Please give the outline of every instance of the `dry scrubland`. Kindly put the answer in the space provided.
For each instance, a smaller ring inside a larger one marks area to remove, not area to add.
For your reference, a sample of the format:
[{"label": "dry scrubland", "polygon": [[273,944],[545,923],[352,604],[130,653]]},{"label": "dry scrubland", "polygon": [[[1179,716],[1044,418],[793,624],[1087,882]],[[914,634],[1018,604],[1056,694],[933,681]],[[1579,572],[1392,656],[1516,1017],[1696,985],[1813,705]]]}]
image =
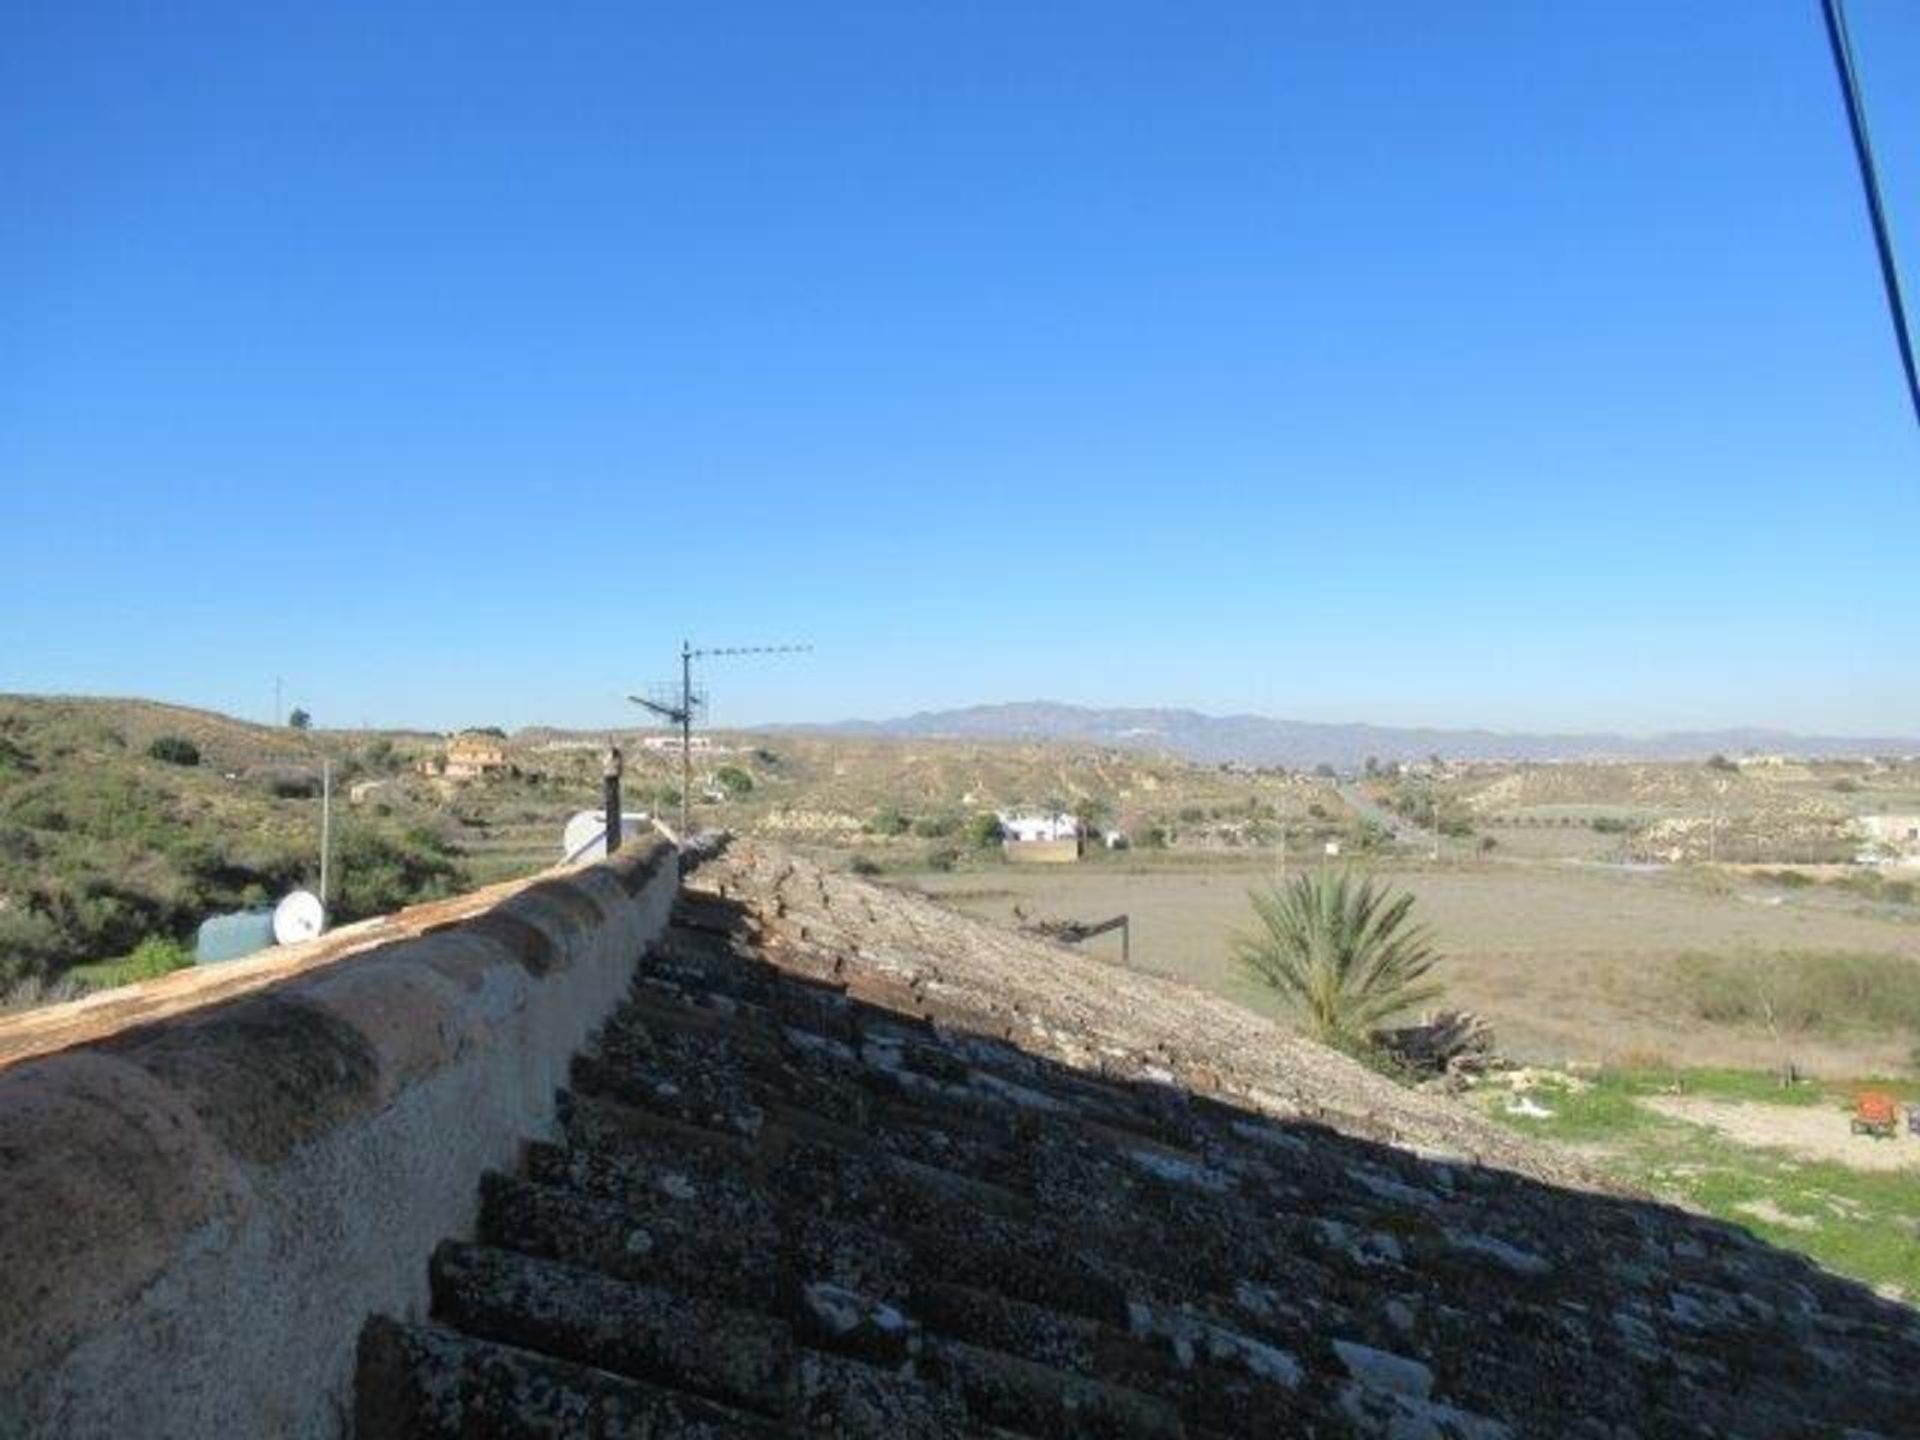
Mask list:
[{"label": "dry scrubland", "polygon": [[[1786,1056],[1830,1074],[1854,1076],[1908,1067],[1920,1033],[1845,1022],[1830,1030],[1775,1039],[1761,1023],[1717,1024],[1697,1012],[1683,957],[1715,956],[1736,968],[1780,952],[1882,953],[1914,964],[1910,983],[1920,987],[1920,923],[1836,897],[1705,886],[1692,877],[1509,862],[1412,865],[1384,860],[1375,867],[1417,896],[1417,913],[1446,951],[1447,1004],[1481,1012],[1494,1024],[1504,1049],[1530,1060],[1773,1066]],[[1237,971],[1228,957],[1228,938],[1248,921],[1247,891],[1274,879],[1275,867],[1222,864],[1198,868],[1107,861],[1071,871],[1014,870],[913,876],[910,883],[976,916],[1011,921],[1016,905],[1032,917],[1093,919],[1124,912],[1132,916],[1134,963],[1184,978],[1264,1011],[1271,997]],[[1090,942],[1118,957],[1117,938]]]},{"label": "dry scrubland", "polygon": [[[1872,1004],[1776,1036],[1736,1002],[1740,968],[1815,952],[1901,965],[1920,961],[1920,906],[1842,887],[1867,877],[1808,864],[1796,889],[1779,884],[1778,867],[1832,857],[1853,814],[1920,808],[1920,766],[1477,765],[1344,787],[1363,811],[1413,817],[1394,844],[1324,777],[1195,765],[1151,754],[1038,744],[718,733],[719,752],[696,761],[697,824],[722,824],[802,848],[833,864],[876,868],[991,918],[1134,916],[1135,959],[1264,1010],[1269,1000],[1228,965],[1226,939],[1246,918],[1246,889],[1270,879],[1282,833],[1296,868],[1331,839],[1409,887],[1446,953],[1450,1002],[1485,1012],[1508,1047],[1525,1056],[1771,1066],[1785,1055],[1832,1074],[1897,1069],[1912,1062],[1914,1027],[1873,1023]],[[343,914],[368,913],[552,864],[565,817],[598,803],[600,735],[530,729],[506,741],[513,774],[461,785],[415,773],[443,744],[426,732],[297,731],[145,702],[0,697],[0,937],[44,973],[118,957],[149,933],[185,938],[205,911],[255,901],[313,877],[321,759],[336,766]],[[1067,869],[1019,870],[973,842],[969,829],[996,807],[1075,807],[1134,836],[1137,849]],[[678,754],[647,751],[626,732],[628,808],[677,814]],[[1656,843],[1698,853],[1709,833],[1725,859],[1746,846],[1779,858],[1757,871],[1693,864],[1632,868]],[[165,763],[149,747],[168,735],[193,742],[199,764]],[[1428,862],[1425,824],[1437,815],[1449,831],[1442,865]]]}]

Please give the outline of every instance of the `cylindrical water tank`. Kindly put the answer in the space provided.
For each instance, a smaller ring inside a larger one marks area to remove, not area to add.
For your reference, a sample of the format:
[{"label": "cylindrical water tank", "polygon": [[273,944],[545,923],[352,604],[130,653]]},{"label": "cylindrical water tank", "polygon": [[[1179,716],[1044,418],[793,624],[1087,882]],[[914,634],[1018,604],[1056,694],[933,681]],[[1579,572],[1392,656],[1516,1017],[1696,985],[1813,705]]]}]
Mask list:
[{"label": "cylindrical water tank", "polygon": [[196,934],[195,964],[206,964],[236,959],[275,946],[272,909],[260,909],[213,916],[202,922]]}]

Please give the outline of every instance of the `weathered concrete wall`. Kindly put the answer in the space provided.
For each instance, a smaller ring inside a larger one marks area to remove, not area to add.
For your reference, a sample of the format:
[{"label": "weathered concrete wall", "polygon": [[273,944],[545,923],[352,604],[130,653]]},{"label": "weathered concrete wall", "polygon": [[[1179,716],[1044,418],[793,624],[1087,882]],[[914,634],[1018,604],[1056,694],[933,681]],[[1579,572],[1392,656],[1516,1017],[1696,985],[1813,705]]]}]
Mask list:
[{"label": "weathered concrete wall", "polygon": [[606,863],[535,884],[480,915],[228,1002],[145,1025],[0,1071],[0,1436],[338,1436],[347,1430],[355,1339],[369,1312],[423,1315],[427,1299],[426,1253],[450,1230],[471,1227],[479,1172],[513,1162],[522,1139],[547,1130],[570,1057],[622,996],[643,948],[664,929],[678,883],[674,851],[659,843],[635,846]]}]

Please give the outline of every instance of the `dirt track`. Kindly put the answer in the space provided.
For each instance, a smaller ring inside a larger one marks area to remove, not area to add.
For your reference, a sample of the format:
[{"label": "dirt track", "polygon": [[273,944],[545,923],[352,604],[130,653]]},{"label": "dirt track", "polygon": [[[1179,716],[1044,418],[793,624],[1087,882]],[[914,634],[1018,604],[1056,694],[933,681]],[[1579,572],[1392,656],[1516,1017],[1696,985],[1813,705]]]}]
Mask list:
[{"label": "dirt track", "polygon": [[1807,1159],[1836,1162],[1855,1169],[1883,1171],[1920,1166],[1920,1139],[1902,1131],[1891,1141],[1851,1133],[1847,1114],[1826,1106],[1779,1105],[1727,1101],[1687,1096],[1648,1097],[1643,1103],[1670,1118],[1706,1125],[1742,1145],[1786,1150]]}]

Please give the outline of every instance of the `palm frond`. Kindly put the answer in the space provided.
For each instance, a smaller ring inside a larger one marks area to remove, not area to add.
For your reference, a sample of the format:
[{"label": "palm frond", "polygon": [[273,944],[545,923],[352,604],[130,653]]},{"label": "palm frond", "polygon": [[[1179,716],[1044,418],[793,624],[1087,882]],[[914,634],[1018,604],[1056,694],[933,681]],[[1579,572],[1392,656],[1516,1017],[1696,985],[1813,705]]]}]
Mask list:
[{"label": "palm frond", "polygon": [[1305,873],[1288,884],[1250,894],[1255,926],[1233,939],[1233,954],[1244,969],[1275,990],[1314,1035],[1327,1040],[1357,1041],[1392,1016],[1437,997],[1442,987],[1427,978],[1440,958],[1427,929],[1409,923],[1414,896],[1344,870]]}]

